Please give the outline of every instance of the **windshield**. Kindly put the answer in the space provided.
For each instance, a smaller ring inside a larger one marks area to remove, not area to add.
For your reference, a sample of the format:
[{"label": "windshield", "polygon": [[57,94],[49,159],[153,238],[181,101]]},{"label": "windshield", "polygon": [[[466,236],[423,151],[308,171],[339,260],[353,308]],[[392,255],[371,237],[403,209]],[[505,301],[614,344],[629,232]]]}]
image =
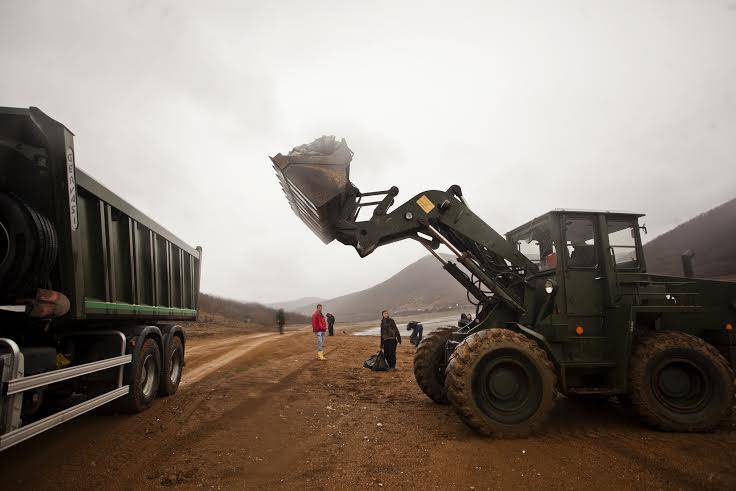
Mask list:
[{"label": "windshield", "polygon": [[516,244],[519,251],[531,261],[539,266],[540,271],[555,268],[557,264],[557,255],[556,246],[552,239],[549,217],[541,217],[513,234],[509,239]]}]

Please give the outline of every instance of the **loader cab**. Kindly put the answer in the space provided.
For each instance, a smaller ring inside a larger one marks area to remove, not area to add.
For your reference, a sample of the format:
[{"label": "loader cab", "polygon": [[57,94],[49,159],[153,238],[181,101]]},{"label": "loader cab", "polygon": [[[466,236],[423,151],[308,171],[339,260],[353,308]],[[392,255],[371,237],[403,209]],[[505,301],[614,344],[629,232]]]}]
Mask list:
[{"label": "loader cab", "polygon": [[616,298],[617,274],[645,272],[638,218],[644,215],[636,213],[562,209],[556,209],[508,232],[507,239],[540,268],[526,277],[529,287],[524,295],[528,313],[522,322],[540,332],[551,341],[565,344],[563,357],[571,360],[604,362],[610,355],[604,341],[613,327],[605,319]]},{"label": "loader cab", "polygon": [[617,308],[619,293],[619,274],[644,273],[645,269],[638,219],[643,215],[637,213],[560,209],[556,209],[507,233],[507,239],[516,245],[521,252],[538,265],[539,270],[527,275],[527,288],[525,292],[526,316],[519,321],[543,335],[555,352],[555,357],[561,364],[562,388],[573,391],[578,387],[594,387],[604,392],[623,386],[622,371],[616,369],[616,361],[621,359],[626,347],[629,320],[624,309]]},{"label": "loader cab", "polygon": [[[538,271],[530,271],[527,277],[532,280],[539,278],[553,279],[557,283],[555,289],[569,294],[566,302],[560,306],[559,312],[586,312],[602,310],[602,305],[583,292],[591,289],[591,285],[602,285],[614,284],[617,273],[646,273],[638,220],[643,215],[638,213],[563,209],[556,209],[506,233],[506,237],[516,248],[537,266]],[[575,292],[579,288],[585,291]]]}]

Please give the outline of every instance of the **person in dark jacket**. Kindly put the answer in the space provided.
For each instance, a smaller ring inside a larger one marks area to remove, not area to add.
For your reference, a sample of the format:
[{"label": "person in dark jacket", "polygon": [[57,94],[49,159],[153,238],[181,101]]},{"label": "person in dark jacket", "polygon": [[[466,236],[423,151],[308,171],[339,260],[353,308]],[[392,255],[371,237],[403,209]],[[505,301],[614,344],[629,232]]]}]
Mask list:
[{"label": "person in dark jacket", "polygon": [[423,326],[421,322],[415,321],[410,321],[407,325],[407,330],[412,332],[410,337],[410,341],[414,346],[418,346],[422,339],[423,335]]},{"label": "person in dark jacket", "polygon": [[283,334],[283,331],[286,320],[285,319],[285,314],[283,309],[279,309],[277,313],[277,323],[280,334]]},{"label": "person in dark jacket", "polygon": [[335,318],[333,314],[329,313],[327,313],[326,317],[328,329],[328,335],[330,336],[334,336],[334,328]]},{"label": "person in dark jacket", "polygon": [[458,327],[460,327],[461,328],[466,326],[470,322],[467,315],[465,313],[461,313],[461,316],[459,321],[458,322]]},{"label": "person in dark jacket", "polygon": [[389,315],[389,311],[385,310],[382,313],[382,317],[380,329],[381,344],[381,348],[384,352],[387,362],[389,366],[389,370],[396,370],[396,353],[397,343],[401,345],[401,336],[394,320]]}]

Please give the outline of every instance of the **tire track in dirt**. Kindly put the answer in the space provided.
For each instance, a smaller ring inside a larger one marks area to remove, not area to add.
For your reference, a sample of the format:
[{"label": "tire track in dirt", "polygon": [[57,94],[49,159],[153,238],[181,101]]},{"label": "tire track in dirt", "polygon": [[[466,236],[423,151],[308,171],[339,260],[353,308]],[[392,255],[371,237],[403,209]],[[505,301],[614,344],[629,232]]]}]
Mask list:
[{"label": "tire track in dirt", "polygon": [[[323,363],[310,357],[302,363],[298,364],[288,372],[279,374],[276,380],[263,381],[253,380],[249,368],[239,368],[251,359],[248,355],[259,356],[253,351],[271,340],[275,345],[295,332],[274,338],[269,337],[247,346],[245,350],[235,350],[240,354],[219,378],[203,376],[196,382],[191,382],[185,393],[198,392],[193,400],[189,401],[177,421],[179,429],[175,431],[169,431],[166,437],[160,439],[158,447],[146,462],[130,470],[131,479],[120,481],[124,487],[137,488],[143,485],[149,485],[157,480],[167,486],[176,483],[178,479],[189,480],[196,472],[197,466],[192,469],[185,457],[197,453],[192,449],[201,442],[211,438],[222,432],[230,432],[230,427],[234,422],[246,420],[264,404],[268,402],[275,396],[294,384],[299,375],[310,367]],[[208,403],[210,394],[230,391],[240,393],[247,387],[249,391],[246,397],[242,397],[235,405],[225,408],[220,407],[218,402],[213,403],[216,409],[203,407]],[[221,363],[232,357],[227,354],[216,359]],[[326,350],[327,355],[334,353],[337,349]],[[178,470],[172,477],[171,472],[172,466]],[[147,480],[141,481],[142,475]],[[187,430],[183,427],[189,423]],[[157,463],[152,466],[150,462]]]},{"label": "tire track in dirt", "polygon": [[[229,364],[264,344],[275,339],[285,339],[297,333],[292,332],[282,335],[271,333],[245,336],[241,338],[227,339],[227,345],[240,340],[248,343],[226,352],[220,356],[205,362],[196,367],[185,372],[180,386],[184,388],[191,384],[195,383],[208,375]],[[193,348],[193,349],[202,348],[202,346]],[[217,345],[222,347],[222,342]],[[210,349],[214,348],[211,344]]]}]

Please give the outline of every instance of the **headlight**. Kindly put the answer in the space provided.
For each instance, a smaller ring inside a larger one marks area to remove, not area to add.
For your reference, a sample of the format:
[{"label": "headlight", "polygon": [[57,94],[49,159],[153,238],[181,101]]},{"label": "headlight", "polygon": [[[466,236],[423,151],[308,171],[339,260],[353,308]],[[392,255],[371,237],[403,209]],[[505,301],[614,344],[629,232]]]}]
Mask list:
[{"label": "headlight", "polygon": [[544,285],[545,292],[548,294],[551,294],[556,290],[557,286],[555,281],[550,279],[547,279]]}]

